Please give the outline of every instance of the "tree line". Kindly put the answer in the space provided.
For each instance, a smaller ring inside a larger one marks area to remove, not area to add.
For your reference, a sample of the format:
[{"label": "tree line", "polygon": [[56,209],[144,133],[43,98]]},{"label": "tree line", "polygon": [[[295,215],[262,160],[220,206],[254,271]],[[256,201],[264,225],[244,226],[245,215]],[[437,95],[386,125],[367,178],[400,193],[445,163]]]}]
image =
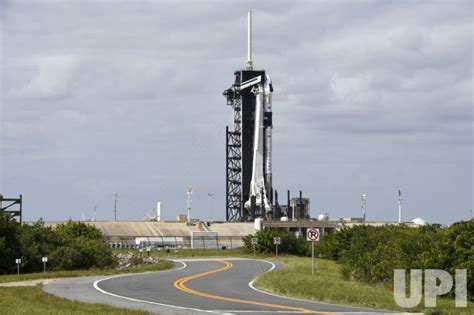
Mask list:
[{"label": "tree line", "polygon": [[20,224],[7,213],[0,212],[0,274],[8,274],[16,272],[15,259],[22,258],[21,270],[25,272],[35,272],[43,270],[42,257],[48,257],[48,270],[68,270],[111,267],[116,263],[111,250],[104,241],[101,232],[96,228],[81,222],[69,221],[65,223],[59,224],[54,227],[46,226],[42,220],[32,224]]},{"label": "tree line", "polygon": [[[350,228],[344,228],[332,235],[323,235],[320,241],[315,244],[315,252],[317,256],[335,260],[343,265],[342,271],[345,278],[392,286],[394,269],[443,269],[454,275],[456,269],[466,269],[468,276],[468,293],[472,301],[474,294],[474,220],[457,222],[447,228],[436,225],[429,225],[415,228],[404,225],[393,225],[375,226],[361,225]],[[258,242],[255,248],[257,252],[273,253],[275,249],[273,242],[273,237],[281,237],[283,243],[279,248],[279,252],[301,256],[311,256],[311,244],[302,237],[298,238],[291,233],[281,230],[268,230],[260,231],[253,236],[249,235],[244,238],[245,248],[248,253],[254,252],[251,237],[256,237]]]}]

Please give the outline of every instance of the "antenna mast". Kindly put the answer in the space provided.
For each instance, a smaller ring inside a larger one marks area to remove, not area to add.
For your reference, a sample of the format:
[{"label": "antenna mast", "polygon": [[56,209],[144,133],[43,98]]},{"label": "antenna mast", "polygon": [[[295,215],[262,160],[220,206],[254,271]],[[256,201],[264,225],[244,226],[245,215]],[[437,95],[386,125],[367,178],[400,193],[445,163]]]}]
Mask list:
[{"label": "antenna mast", "polygon": [[399,220],[398,220],[400,224],[402,221],[402,200],[401,191],[399,188],[398,193],[398,208],[399,216]]},{"label": "antenna mast", "polygon": [[366,221],[366,217],[367,203],[367,196],[365,193],[361,195],[361,207],[363,211],[363,216],[364,222]]},{"label": "antenna mast", "polygon": [[247,57],[247,70],[253,70],[252,51],[252,11],[248,11],[248,28],[247,32],[248,38]]},{"label": "antenna mast", "polygon": [[115,196],[114,201],[114,221],[117,221],[117,201],[118,193],[116,193],[118,192],[114,193],[114,198]]}]

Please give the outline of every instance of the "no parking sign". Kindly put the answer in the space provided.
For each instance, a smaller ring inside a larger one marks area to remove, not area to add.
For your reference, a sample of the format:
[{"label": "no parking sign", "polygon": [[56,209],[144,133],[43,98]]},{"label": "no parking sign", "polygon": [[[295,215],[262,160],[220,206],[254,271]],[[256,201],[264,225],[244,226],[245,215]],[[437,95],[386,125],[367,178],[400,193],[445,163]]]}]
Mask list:
[{"label": "no parking sign", "polygon": [[320,237],[320,233],[318,228],[309,228],[307,231],[306,236],[308,241],[319,241]]},{"label": "no parking sign", "polygon": [[315,241],[319,241],[320,237],[320,233],[319,228],[308,228],[306,234],[306,236],[307,240],[312,242],[312,274],[314,275],[315,264],[314,253],[314,243]]}]

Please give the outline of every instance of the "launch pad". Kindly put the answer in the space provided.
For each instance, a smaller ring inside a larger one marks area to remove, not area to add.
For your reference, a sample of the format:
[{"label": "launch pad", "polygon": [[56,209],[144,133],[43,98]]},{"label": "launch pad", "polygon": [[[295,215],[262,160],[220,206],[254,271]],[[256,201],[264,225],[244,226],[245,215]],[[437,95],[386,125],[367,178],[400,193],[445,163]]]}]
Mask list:
[{"label": "launch pad", "polygon": [[256,218],[277,219],[286,216],[292,218],[309,218],[309,199],[300,197],[290,203],[289,190],[287,206],[281,207],[278,203],[278,193],[273,189],[272,178],[272,132],[273,128],[272,107],[272,99],[273,87],[271,79],[265,70],[254,70],[252,56],[252,13],[248,12],[248,52],[246,69],[234,70],[234,84],[222,93],[226,98],[227,104],[233,108],[233,131],[226,127],[226,221],[249,221]]}]

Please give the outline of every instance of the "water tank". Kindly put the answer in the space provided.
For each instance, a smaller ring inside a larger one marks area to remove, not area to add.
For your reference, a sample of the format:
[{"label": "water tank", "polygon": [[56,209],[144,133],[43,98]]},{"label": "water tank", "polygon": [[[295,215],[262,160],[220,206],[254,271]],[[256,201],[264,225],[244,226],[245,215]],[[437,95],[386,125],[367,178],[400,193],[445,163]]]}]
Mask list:
[{"label": "water tank", "polygon": [[329,217],[328,218],[328,213],[322,213],[318,215],[317,220],[320,221],[328,221]]},{"label": "water tank", "polygon": [[162,204],[161,202],[157,202],[156,213],[156,221],[161,221],[162,208]]}]

